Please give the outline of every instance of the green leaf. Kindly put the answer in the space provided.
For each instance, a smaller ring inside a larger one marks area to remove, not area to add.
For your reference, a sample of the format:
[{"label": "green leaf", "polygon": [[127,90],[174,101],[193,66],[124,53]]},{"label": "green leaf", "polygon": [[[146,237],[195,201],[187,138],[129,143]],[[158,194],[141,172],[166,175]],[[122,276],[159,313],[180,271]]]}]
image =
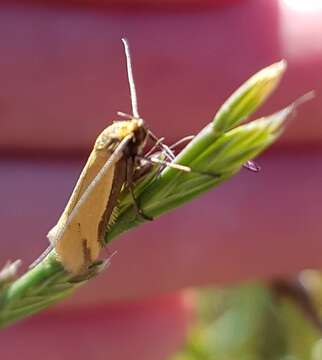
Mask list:
[{"label": "green leaf", "polygon": [[215,116],[213,123],[214,128],[218,133],[222,133],[239,124],[255,111],[256,111],[276,88],[280,80],[286,69],[287,65],[286,60],[281,61],[273,64],[261,70],[244,83],[241,87],[230,96],[228,100],[224,103]]}]

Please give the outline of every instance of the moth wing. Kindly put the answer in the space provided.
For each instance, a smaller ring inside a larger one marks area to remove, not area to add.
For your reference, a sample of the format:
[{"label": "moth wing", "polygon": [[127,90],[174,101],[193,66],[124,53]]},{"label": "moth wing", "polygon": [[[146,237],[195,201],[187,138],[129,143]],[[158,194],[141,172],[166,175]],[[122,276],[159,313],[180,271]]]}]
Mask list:
[{"label": "moth wing", "polygon": [[47,237],[51,245],[54,246],[58,235],[62,230],[63,226],[63,221],[59,221],[53,228],[51,228],[47,234]]},{"label": "moth wing", "polygon": [[[64,267],[73,273],[77,274],[87,265],[91,262],[97,259],[101,246],[99,239],[100,226],[108,205],[111,193],[113,189],[113,179],[115,175],[115,170],[117,162],[122,158],[123,152],[133,135],[128,135],[117,146],[112,154],[108,157],[98,156],[94,158],[94,163],[96,171],[95,176],[91,178],[91,182],[78,198],[78,200],[68,214],[65,210],[57,225],[52,228],[48,234],[48,238],[55,247],[59,260],[63,263]],[[92,163],[91,169],[94,168]]]},{"label": "moth wing", "polygon": [[57,224],[52,228],[51,228],[47,234],[47,237],[51,245],[54,245],[55,240],[57,236],[58,226],[58,224]]},{"label": "moth wing", "polygon": [[76,212],[72,212],[71,218],[67,220],[62,229],[58,227],[54,228],[53,235],[55,239],[55,249],[59,259],[63,264],[66,269],[75,274],[79,273],[98,258],[101,248],[101,241],[99,241],[99,232],[102,219],[111,195],[113,179],[115,175],[115,164],[112,164],[96,184],[95,191],[93,191],[85,198],[81,198],[75,208]]}]

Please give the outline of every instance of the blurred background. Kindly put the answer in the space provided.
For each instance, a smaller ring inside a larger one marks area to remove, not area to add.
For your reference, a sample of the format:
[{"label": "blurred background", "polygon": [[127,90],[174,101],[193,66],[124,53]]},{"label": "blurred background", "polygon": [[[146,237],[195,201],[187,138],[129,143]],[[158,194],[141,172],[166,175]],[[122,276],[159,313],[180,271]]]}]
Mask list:
[{"label": "blurred background", "polygon": [[[131,232],[111,244],[110,251],[118,250],[109,269],[64,304],[3,331],[0,335],[0,356],[15,360],[20,354],[13,346],[17,344],[24,348],[24,359],[36,359],[45,355],[49,359],[73,358],[84,359],[166,359],[185,346],[176,359],[322,359],[322,347],[319,326],[298,296],[286,296],[270,285],[278,281],[296,281],[301,270],[322,268],[321,146],[322,132],[321,112],[322,68],[322,0],[172,0],[162,1],[136,0],[4,1],[0,4],[0,163],[1,185],[0,230],[0,265],[9,259],[22,259],[25,268],[47,247],[46,233],[56,222],[66,202],[98,133],[115,119],[117,111],[130,112],[130,100],[121,37],[126,36],[131,46],[140,113],[154,133],[165,137],[168,144],[197,132],[211,120],[218,108],[237,87],[258,70],[280,59],[287,59],[288,69],[278,90],[255,117],[276,111],[310,90],[316,91],[315,99],[301,106],[296,117],[280,140],[258,160],[263,169],[258,175],[243,171],[232,180],[190,204]],[[319,309],[320,274],[310,271],[300,282],[314,304],[316,315]],[[52,348],[53,336],[57,332],[58,346]],[[192,287],[217,287],[197,292]]]}]

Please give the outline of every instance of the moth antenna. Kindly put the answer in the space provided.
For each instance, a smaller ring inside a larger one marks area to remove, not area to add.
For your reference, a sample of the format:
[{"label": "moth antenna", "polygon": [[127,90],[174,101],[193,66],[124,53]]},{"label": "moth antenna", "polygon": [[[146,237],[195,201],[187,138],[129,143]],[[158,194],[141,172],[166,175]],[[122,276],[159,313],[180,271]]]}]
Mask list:
[{"label": "moth antenna", "polygon": [[133,75],[132,66],[130,50],[128,42],[126,38],[122,38],[121,40],[122,40],[124,47],[126,59],[127,67],[128,79],[129,83],[131,100],[133,116],[135,118],[139,118],[140,116],[139,117],[137,98],[136,90]]}]

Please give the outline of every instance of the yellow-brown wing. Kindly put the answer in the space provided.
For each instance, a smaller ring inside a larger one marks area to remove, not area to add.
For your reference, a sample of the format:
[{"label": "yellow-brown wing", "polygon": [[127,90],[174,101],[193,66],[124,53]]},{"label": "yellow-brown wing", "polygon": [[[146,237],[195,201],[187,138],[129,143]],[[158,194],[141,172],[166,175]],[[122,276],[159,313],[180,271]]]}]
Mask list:
[{"label": "yellow-brown wing", "polygon": [[[59,259],[67,270],[75,274],[82,272],[90,263],[98,258],[101,247],[101,243],[99,240],[99,227],[109,202],[115,171],[115,164],[112,164],[108,170],[98,181],[94,191],[87,198],[79,208],[72,220],[66,225],[67,218],[62,218],[62,222],[57,224],[59,232],[59,226],[64,226],[63,232],[62,236],[58,239],[55,247],[57,255]],[[103,166],[102,159],[95,159],[94,167],[98,169]]]},{"label": "yellow-brown wing", "polygon": [[86,270],[89,264],[97,259],[103,242],[104,235],[126,177],[127,161],[140,152],[146,140],[146,131],[141,120],[134,119],[127,122],[117,122],[104,130],[97,139],[93,150],[83,170],[67,205],[56,226],[47,234],[51,243],[55,248],[58,258],[66,269],[74,274],[78,274]]}]

